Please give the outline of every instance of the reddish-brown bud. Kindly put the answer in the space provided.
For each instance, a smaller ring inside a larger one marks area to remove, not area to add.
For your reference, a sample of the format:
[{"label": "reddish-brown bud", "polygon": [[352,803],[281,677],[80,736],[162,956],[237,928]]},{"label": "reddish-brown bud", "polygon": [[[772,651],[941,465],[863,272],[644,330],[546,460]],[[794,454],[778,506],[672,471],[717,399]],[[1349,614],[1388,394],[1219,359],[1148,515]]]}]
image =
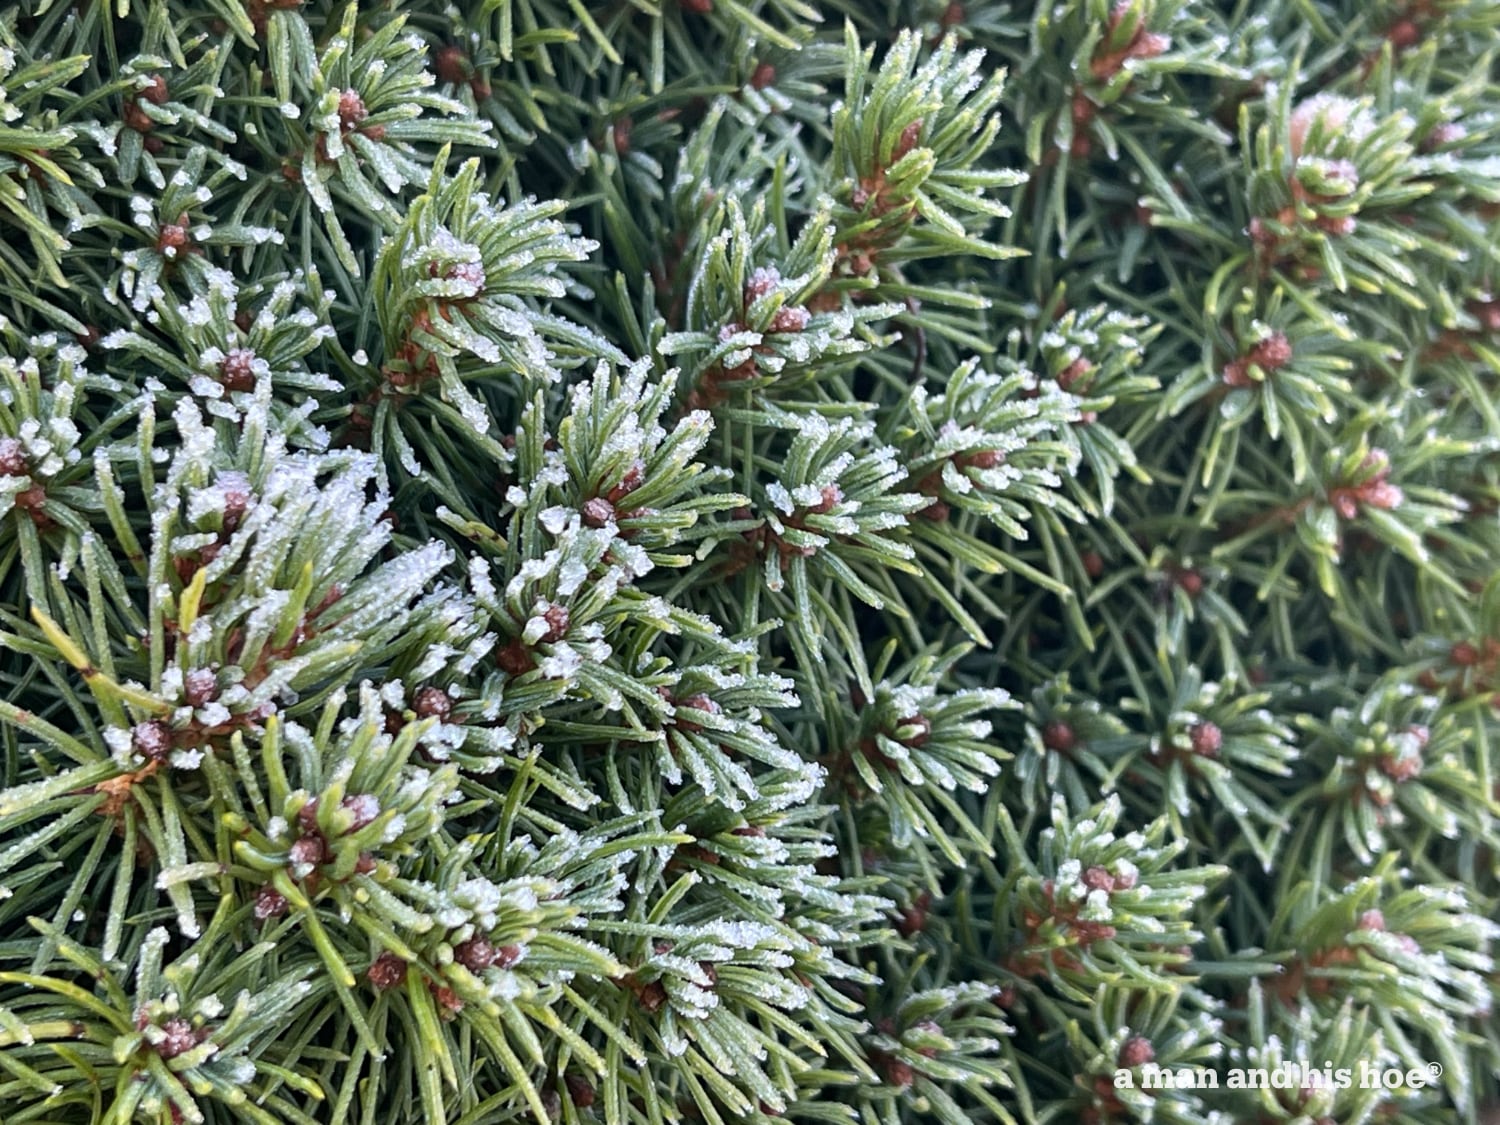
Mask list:
[{"label": "reddish-brown bud", "polygon": [[1258,342],[1251,350],[1248,355],[1249,360],[1267,372],[1277,371],[1292,360],[1293,350],[1291,343],[1283,333],[1276,332]]},{"label": "reddish-brown bud", "polygon": [[157,240],[157,250],[165,255],[170,250],[178,253],[191,246],[191,239],[187,226],[187,217],[182,215],[177,223],[164,224],[160,227]]},{"label": "reddish-brown bud", "polygon": [[139,91],[137,96],[154,105],[161,106],[169,100],[169,88],[166,80],[161,74],[151,76],[146,86]]},{"label": "reddish-brown bud", "polygon": [[13,437],[0,438],[0,476],[22,477],[28,475],[28,463],[20,440]]},{"label": "reddish-brown bud", "polygon": [[801,306],[782,306],[774,315],[769,326],[769,331],[774,334],[789,334],[801,332],[806,328],[810,320],[810,315],[806,309]]},{"label": "reddish-brown bud", "polygon": [[898,161],[914,149],[920,140],[923,124],[922,119],[917,119],[904,127],[892,152],[892,162]]},{"label": "reddish-brown bud", "polygon": [[1201,757],[1212,758],[1218,757],[1222,744],[1222,730],[1211,721],[1205,721],[1193,725],[1189,730],[1190,745],[1193,753]]},{"label": "reddish-brown bud", "polygon": [[1091,890],[1102,890],[1107,892],[1115,889],[1116,881],[1112,873],[1102,866],[1094,865],[1085,870],[1082,877],[1082,883]]},{"label": "reddish-brown bud", "polygon": [[613,504],[607,499],[603,497],[594,497],[584,503],[581,510],[582,522],[587,526],[594,528],[603,528],[615,519],[615,509]]},{"label": "reddish-brown bud", "polygon": [[566,1074],[563,1079],[570,1098],[574,1105],[580,1108],[587,1109],[595,1103],[596,1097],[596,1092],[594,1088],[583,1076],[576,1074]]},{"label": "reddish-brown bud", "polygon": [[219,369],[219,378],[225,389],[234,392],[248,392],[254,390],[255,382],[254,365],[257,354],[250,348],[236,348],[230,350],[221,362]]},{"label": "reddish-brown bud", "polygon": [[337,110],[341,128],[345,131],[354,129],[368,117],[368,110],[359,92],[349,87],[340,94]]},{"label": "reddish-brown bud", "polygon": [[311,833],[300,837],[291,846],[288,853],[288,862],[292,867],[316,867],[325,862],[327,854],[327,844],[321,834]]},{"label": "reddish-brown bud", "polygon": [[1465,139],[1468,135],[1466,127],[1454,122],[1444,122],[1434,127],[1423,140],[1421,147],[1423,151],[1428,152],[1455,144]]},{"label": "reddish-brown bud", "polygon": [[1201,595],[1204,587],[1204,581],[1201,573],[1194,569],[1189,568],[1176,571],[1173,575],[1173,582],[1193,599]]},{"label": "reddish-brown bud", "polygon": [[198,668],[187,671],[183,678],[184,699],[191,706],[195,708],[203,706],[215,699],[218,693],[217,676],[211,668]]},{"label": "reddish-brown bud", "polygon": [[512,676],[521,676],[534,669],[535,663],[529,648],[518,637],[500,649],[496,656],[496,663],[504,671]]},{"label": "reddish-brown bud", "polygon": [[560,604],[551,604],[546,610],[542,616],[548,627],[547,632],[540,637],[541,642],[554,644],[560,641],[567,635],[570,625],[570,614],[568,608]]},{"label": "reddish-brown bud", "polygon": [[915,728],[913,733],[902,739],[903,744],[909,747],[920,747],[928,741],[932,728],[931,721],[925,716],[921,714],[915,714],[903,718],[898,721],[898,728]]},{"label": "reddish-brown bud", "polygon": [[1409,19],[1402,19],[1392,25],[1385,36],[1397,51],[1411,47],[1421,40],[1421,32],[1417,25]]},{"label": "reddish-brown bud", "polygon": [[457,85],[469,81],[471,68],[468,56],[458,46],[448,45],[438,50],[434,56],[434,72],[441,82]]},{"label": "reddish-brown bud", "polygon": [[310,833],[318,830],[317,817],[319,802],[318,797],[313,797],[300,807],[296,815],[298,828],[303,832]]},{"label": "reddish-brown bud", "polygon": [[896,1058],[889,1058],[885,1065],[885,1074],[886,1084],[903,1089],[912,1086],[915,1080],[915,1074],[912,1067],[908,1063]]},{"label": "reddish-brown bud", "polygon": [[350,832],[358,831],[372,823],[380,814],[380,805],[378,800],[373,794],[358,794],[343,798],[341,808],[354,816],[349,828]]},{"label": "reddish-brown bud", "polygon": [[1059,720],[1052,720],[1043,727],[1042,738],[1044,746],[1051,751],[1065,754],[1070,752],[1077,746],[1077,739],[1076,732],[1070,724]]},{"label": "reddish-brown bud", "polygon": [[483,972],[495,964],[497,957],[497,950],[487,939],[476,937],[455,947],[453,953],[456,962],[475,973]]},{"label": "reddish-brown bud", "polygon": [[700,724],[681,716],[681,709],[688,708],[696,711],[714,715],[719,715],[723,711],[718,703],[706,695],[699,693],[676,701],[678,715],[674,720],[674,725],[680,730],[693,733],[701,732],[703,728]]},{"label": "reddish-brown bud", "polygon": [[428,981],[428,990],[443,1010],[442,1014],[449,1015],[462,1011],[465,1005],[461,997],[452,989],[435,981]]},{"label": "reddish-brown bud", "polygon": [[397,987],[405,981],[407,974],[407,963],[393,953],[385,952],[380,955],[367,971],[367,977],[377,990],[384,991]]},{"label": "reddish-brown bud", "polygon": [[1147,1038],[1136,1036],[1127,1040],[1120,1049],[1117,1061],[1119,1067],[1129,1069],[1142,1066],[1155,1060],[1155,1052],[1152,1044]]},{"label": "reddish-brown bud", "polygon": [[197,1046],[201,1041],[201,1037],[188,1021],[179,1017],[168,1020],[160,1027],[165,1036],[152,1047],[162,1059],[172,1059]]},{"label": "reddish-brown bud", "polygon": [[428,684],[414,693],[413,710],[419,718],[433,718],[445,723],[450,716],[452,708],[451,698],[442,688]]},{"label": "reddish-brown bud", "polygon": [[271,886],[262,886],[257,893],[253,908],[254,917],[260,921],[282,916],[288,911],[289,904],[286,898]]},{"label": "reddish-brown bud", "polygon": [[131,732],[131,746],[135,752],[150,761],[165,761],[172,748],[172,730],[163,720],[148,720],[135,725]]}]

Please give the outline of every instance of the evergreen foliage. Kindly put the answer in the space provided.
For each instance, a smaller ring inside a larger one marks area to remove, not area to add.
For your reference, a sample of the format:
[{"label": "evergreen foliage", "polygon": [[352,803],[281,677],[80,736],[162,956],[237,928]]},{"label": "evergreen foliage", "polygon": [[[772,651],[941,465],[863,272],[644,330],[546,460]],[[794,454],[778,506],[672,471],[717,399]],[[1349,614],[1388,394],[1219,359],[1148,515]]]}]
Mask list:
[{"label": "evergreen foliage", "polygon": [[[444,6],[383,0],[15,0],[0,9],[0,1112],[5,1125],[676,1123],[1347,1125],[1491,1120],[1500,1109],[1495,943],[1500,912],[1500,115],[1500,8],[1488,0],[952,0],[490,0]],[[1146,1085],[1151,1069],[1278,1066],[1442,1072],[1422,1086],[1239,1090]]]}]

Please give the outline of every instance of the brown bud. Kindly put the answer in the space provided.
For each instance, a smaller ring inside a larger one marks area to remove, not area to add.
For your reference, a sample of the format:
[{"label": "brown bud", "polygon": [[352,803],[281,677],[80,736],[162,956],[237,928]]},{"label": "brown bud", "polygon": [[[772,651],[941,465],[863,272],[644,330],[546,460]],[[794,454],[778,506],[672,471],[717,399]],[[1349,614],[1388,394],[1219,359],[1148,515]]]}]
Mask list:
[{"label": "brown bud", "polygon": [[638,991],[638,1001],[643,1009],[649,1013],[654,1013],[660,1009],[667,1000],[667,995],[665,987],[659,979],[643,986]]},{"label": "brown bud", "polygon": [[1228,362],[1223,369],[1221,376],[1223,383],[1231,388],[1242,389],[1250,388],[1255,385],[1255,381],[1249,373],[1247,361],[1241,357]]},{"label": "brown bud", "polygon": [[925,930],[932,901],[932,895],[925,891],[919,894],[910,905],[902,910],[896,922],[897,931],[904,937],[909,938]]},{"label": "brown bud", "polygon": [[184,699],[191,706],[195,708],[203,706],[216,698],[218,693],[217,677],[211,668],[198,668],[187,671],[184,675]]},{"label": "brown bud", "polygon": [[136,100],[132,98],[125,101],[122,110],[121,116],[126,127],[138,133],[147,134],[154,128],[155,122],[141,110]]},{"label": "brown bud", "polygon": [[1222,745],[1222,731],[1214,722],[1205,721],[1193,725],[1188,732],[1192,752],[1197,755],[1209,758],[1217,758]]},{"label": "brown bud", "polygon": [[914,732],[901,741],[908,747],[920,747],[928,741],[932,728],[931,721],[925,716],[921,714],[914,714],[903,718],[898,721],[898,728],[915,728]]},{"label": "brown bud", "polygon": [[490,942],[483,938],[475,938],[454,947],[454,960],[472,972],[480,973],[494,965],[497,959],[497,950]]},{"label": "brown bud", "polygon": [[469,80],[470,63],[467,55],[458,46],[448,45],[439,49],[434,56],[434,72],[441,82],[452,84],[461,84]]},{"label": "brown bud", "polygon": [[535,666],[530,650],[518,637],[499,650],[496,656],[497,665],[510,676],[521,676],[532,670]]},{"label": "brown bud", "polygon": [[594,1088],[583,1076],[576,1074],[566,1074],[563,1079],[571,1100],[575,1106],[586,1109],[592,1106],[596,1099],[596,1092]]},{"label": "brown bud", "polygon": [[429,991],[444,1012],[443,1014],[454,1014],[463,1010],[464,1002],[453,989],[434,981],[428,981]]},{"label": "brown bud", "polygon": [[834,507],[843,502],[845,496],[837,484],[830,484],[822,487],[819,502],[807,510],[812,514],[828,514]]},{"label": "brown bud", "polygon": [[1116,882],[1112,873],[1102,866],[1094,865],[1085,870],[1082,877],[1083,884],[1092,890],[1114,891]]},{"label": "brown bud", "polygon": [[911,122],[904,127],[892,152],[892,162],[898,161],[914,149],[920,140],[923,122],[920,118]]},{"label": "brown bud", "polygon": [[[19,493],[14,498],[14,504],[17,509],[27,513],[38,530],[45,531],[54,526],[54,521],[46,514],[47,493],[41,485],[36,485]],[[205,555],[210,549],[204,548]]]},{"label": "brown bud", "polygon": [[313,797],[300,807],[296,815],[297,825],[302,832],[309,833],[317,831],[317,816],[319,801],[317,797]]},{"label": "brown bud", "polygon": [[158,106],[165,104],[169,99],[169,88],[166,80],[160,73],[151,76],[146,86],[137,92],[138,97]]},{"label": "brown bud", "polygon": [[168,249],[179,252],[189,247],[191,243],[190,233],[187,229],[187,217],[182,215],[177,223],[163,224],[159,230],[157,242],[157,250],[165,254]]},{"label": "brown bud", "polygon": [[547,632],[540,637],[541,642],[554,644],[560,641],[566,636],[570,626],[570,614],[568,608],[560,604],[550,604],[542,616],[548,627]]},{"label": "brown bud", "polygon": [[1411,47],[1421,40],[1421,32],[1417,25],[1410,19],[1402,19],[1392,25],[1386,33],[1386,37],[1397,51]]},{"label": "brown bud", "polygon": [[377,798],[370,794],[359,794],[344,798],[341,803],[341,808],[351,813],[354,818],[349,829],[351,833],[370,825],[380,814],[380,805]]},{"label": "brown bud", "polygon": [[1139,1067],[1154,1061],[1155,1057],[1154,1047],[1148,1039],[1140,1036],[1129,1038],[1122,1046],[1118,1056],[1118,1066],[1127,1069]]},{"label": "brown bud", "polygon": [[1202,576],[1197,570],[1189,568],[1176,571],[1173,575],[1174,583],[1192,598],[1196,599],[1202,592],[1204,584]]},{"label": "brown bud", "polygon": [[163,720],[148,720],[135,725],[131,732],[131,744],[134,751],[150,761],[165,761],[172,748],[172,730]]},{"label": "brown bud", "polygon": [[604,497],[594,497],[584,503],[581,510],[582,522],[587,526],[594,528],[603,528],[615,519],[615,509],[613,503]]},{"label": "brown bud", "polygon": [[385,952],[380,955],[367,971],[367,977],[377,990],[384,991],[398,986],[405,982],[407,974],[407,963],[393,953]]},{"label": "brown bud", "polygon": [[340,95],[338,103],[338,115],[341,127],[345,132],[356,127],[368,117],[368,110],[359,92],[350,88],[344,90]]},{"label": "brown bud", "polygon": [[1293,347],[1284,333],[1276,332],[1258,342],[1247,355],[1250,361],[1268,372],[1279,370],[1291,361],[1293,354]]},{"label": "brown bud", "polygon": [[202,1041],[199,1035],[188,1021],[179,1017],[168,1020],[160,1026],[165,1038],[154,1045],[154,1050],[163,1059],[171,1059],[197,1046]]},{"label": "brown bud", "polygon": [[769,63],[762,61],[755,68],[751,76],[749,83],[754,90],[763,90],[774,84],[777,74],[775,67]]},{"label": "brown bud", "polygon": [[644,461],[635,460],[622,476],[620,480],[606,495],[607,501],[613,505],[618,505],[623,498],[638,489],[644,481],[645,471]]},{"label": "brown bud", "polygon": [[262,886],[257,893],[253,908],[254,917],[261,921],[284,915],[289,907],[288,900],[271,886]]},{"label": "brown bud", "polygon": [[769,331],[774,334],[788,334],[801,332],[806,328],[810,320],[810,316],[807,310],[800,306],[783,306],[774,314],[769,327]]},{"label": "brown bud", "polygon": [[1070,752],[1077,746],[1077,738],[1076,733],[1070,724],[1060,720],[1053,720],[1045,725],[1042,734],[1042,740],[1045,747],[1051,751],[1065,754]]},{"label": "brown bud", "polygon": [[514,944],[500,946],[496,951],[493,961],[495,968],[510,969],[520,961],[524,953],[524,947]]},{"label": "brown bud", "polygon": [[1467,131],[1465,127],[1453,122],[1445,122],[1434,127],[1423,140],[1421,147],[1424,152],[1428,152],[1455,144],[1467,137]]},{"label": "brown bud", "polygon": [[250,348],[236,348],[229,351],[220,364],[219,379],[227,390],[244,392],[253,391],[255,383],[254,364],[256,353]]},{"label": "brown bud", "polygon": [[[742,296],[744,305],[748,306],[775,288],[782,279],[779,270],[774,266],[756,268],[744,288]],[[727,327],[734,329],[728,335],[732,335],[744,330],[743,325],[733,324]]]},{"label": "brown bud", "polygon": [[680,730],[691,733],[701,732],[704,728],[699,724],[689,719],[680,717],[680,710],[684,708],[715,715],[721,714],[722,709],[718,703],[703,693],[698,693],[675,702],[679,712],[679,716],[674,718],[674,725]]},{"label": "brown bud", "polygon": [[28,475],[28,463],[19,439],[12,437],[0,438],[0,476],[22,477]]},{"label": "brown bud", "polygon": [[623,156],[629,153],[633,126],[633,119],[627,115],[617,119],[612,123],[611,130],[614,149],[617,155]]},{"label": "brown bud", "polygon": [[1065,391],[1069,391],[1094,370],[1094,366],[1087,358],[1079,357],[1066,366],[1056,377],[1057,384]]},{"label": "brown bud", "polygon": [[908,1088],[914,1084],[915,1074],[912,1067],[908,1063],[896,1058],[891,1058],[886,1061],[885,1068],[885,1074],[886,1084],[892,1086],[900,1088]]},{"label": "brown bud", "polygon": [[447,692],[437,686],[429,685],[418,690],[414,695],[413,710],[420,718],[435,718],[442,722],[447,722],[452,710],[451,700]]}]

